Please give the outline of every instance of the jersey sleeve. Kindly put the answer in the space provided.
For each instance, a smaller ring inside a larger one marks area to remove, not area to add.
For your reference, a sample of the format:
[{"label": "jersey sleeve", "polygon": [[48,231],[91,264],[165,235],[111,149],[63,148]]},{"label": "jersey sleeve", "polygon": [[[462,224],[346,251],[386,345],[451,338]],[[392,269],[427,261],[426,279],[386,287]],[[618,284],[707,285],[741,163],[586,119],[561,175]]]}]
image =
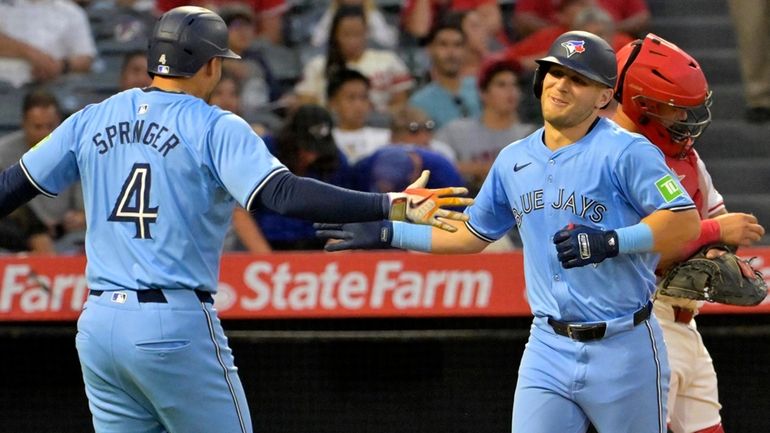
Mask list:
[{"label": "jersey sleeve", "polygon": [[514,216],[504,188],[504,182],[500,160],[499,156],[493,165],[472,205],[466,208],[465,212],[471,219],[465,224],[471,232],[484,241],[493,242],[500,238],[512,228],[515,222]]},{"label": "jersey sleeve", "polygon": [[706,198],[707,216],[711,217],[721,213],[726,210],[723,197],[722,196],[715,187],[711,176],[702,160],[698,156],[697,163],[697,167],[699,176],[699,180],[703,186],[703,192]]},{"label": "jersey sleeve", "polygon": [[22,156],[20,164],[28,180],[43,194],[50,197],[54,197],[80,178],[75,149],[78,142],[77,126],[82,110],[68,118],[48,136],[42,140]]},{"label": "jersey sleeve", "polygon": [[249,209],[250,204],[263,186],[276,173],[288,170],[285,166],[269,152],[264,142],[251,128],[244,120],[233,114],[229,113],[221,116],[213,125],[206,143],[208,159],[207,164],[215,174],[221,184],[244,208]]},{"label": "jersey sleeve", "polygon": [[681,184],[678,178],[665,163],[664,156],[658,148],[645,140],[636,140],[623,151],[617,162],[615,173],[619,186],[627,200],[641,216],[646,216],[658,210],[666,210],[677,211],[694,209],[695,205]]}]

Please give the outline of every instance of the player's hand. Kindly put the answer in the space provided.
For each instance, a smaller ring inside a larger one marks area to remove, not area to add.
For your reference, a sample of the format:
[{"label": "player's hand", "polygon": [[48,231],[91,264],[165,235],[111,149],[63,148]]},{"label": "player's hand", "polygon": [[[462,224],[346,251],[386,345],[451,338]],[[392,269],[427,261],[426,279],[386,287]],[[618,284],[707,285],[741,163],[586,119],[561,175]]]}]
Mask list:
[{"label": "player's hand", "polygon": [[354,249],[390,249],[393,232],[392,221],[383,220],[379,221],[360,223],[338,224],[329,224],[315,223],[316,236],[320,238],[329,240],[325,246],[325,250],[330,252]]},{"label": "player's hand", "polygon": [[554,234],[553,241],[556,246],[557,256],[563,267],[568,269],[594,263],[598,263],[604,260],[618,255],[618,243],[616,231],[605,231],[587,226],[570,224]]},{"label": "player's hand", "polygon": [[425,189],[430,174],[428,170],[424,170],[419,178],[404,191],[400,193],[388,193],[390,204],[389,221],[406,221],[418,224],[431,225],[450,232],[456,232],[456,228],[438,218],[462,221],[466,221],[470,218],[461,212],[452,211],[442,208],[447,207],[467,206],[473,204],[473,199],[456,196],[467,194],[468,189],[459,187],[453,187],[437,189]]},{"label": "player's hand", "polygon": [[748,246],[759,240],[765,234],[765,230],[758,222],[757,218],[753,215],[738,212],[719,215],[713,219],[719,223],[721,233],[720,240],[728,245],[741,246]]}]

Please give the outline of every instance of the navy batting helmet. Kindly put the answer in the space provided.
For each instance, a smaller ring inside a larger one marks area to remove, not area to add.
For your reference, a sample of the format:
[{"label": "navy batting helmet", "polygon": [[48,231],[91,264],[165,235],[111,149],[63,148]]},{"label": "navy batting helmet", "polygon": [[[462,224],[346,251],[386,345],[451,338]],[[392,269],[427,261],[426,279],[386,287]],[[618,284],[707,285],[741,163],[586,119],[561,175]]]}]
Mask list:
[{"label": "navy batting helmet", "polygon": [[228,28],[220,16],[205,8],[190,6],[182,6],[170,10],[161,16],[155,26],[149,42],[148,53],[148,72],[152,75],[175,77],[188,77],[192,76],[213,57],[220,57],[240,59],[239,55],[228,49]]},{"label": "navy batting helmet", "polygon": [[542,93],[542,83],[551,65],[558,64],[574,71],[592,80],[600,83],[610,88],[614,88],[616,83],[617,75],[616,59],[614,50],[605,40],[594,34],[583,31],[571,31],[560,35],[551,46],[546,57],[536,60],[539,65],[535,73],[534,90],[535,96],[539,99]]}]

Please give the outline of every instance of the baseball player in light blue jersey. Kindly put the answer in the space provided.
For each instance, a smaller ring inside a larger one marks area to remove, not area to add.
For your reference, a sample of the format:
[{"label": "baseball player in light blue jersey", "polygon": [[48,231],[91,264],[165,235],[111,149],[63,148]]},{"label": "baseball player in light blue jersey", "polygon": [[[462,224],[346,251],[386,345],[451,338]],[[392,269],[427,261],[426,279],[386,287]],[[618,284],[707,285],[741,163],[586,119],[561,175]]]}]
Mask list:
[{"label": "baseball player in light blue jersey", "polygon": [[286,215],[326,221],[367,221],[390,218],[454,228],[436,217],[467,220],[467,216],[441,208],[469,204],[471,200],[446,195],[462,193],[464,188],[424,189],[426,173],[404,193],[374,194],[354,192],[293,175],[269,153],[262,141],[240,117],[205,103],[221,76],[222,58],[239,58],[227,48],[227,28],[220,17],[207,9],[181,6],[161,16],[151,37],[148,58],[152,87],[128,90],[78,112],[22,157],[20,162],[0,174],[0,214],[4,215],[39,193],[53,196],[78,179],[82,183],[87,221],[87,278],[91,292],[78,323],[76,343],[96,432],[252,432],[250,414],[231,351],[213,306],[212,294],[216,291],[223,241],[236,201],[249,210],[264,208]]},{"label": "baseball player in light blue jersey", "polygon": [[699,236],[698,214],[692,202],[665,163],[662,153],[641,135],[630,133],[597,114],[611,100],[616,79],[615,54],[606,42],[589,32],[568,32],[559,37],[539,64],[533,89],[541,104],[545,127],[505,148],[497,158],[472,207],[465,210],[471,219],[455,233],[446,234],[409,224],[382,222],[320,227],[319,236],[345,239],[340,243],[327,246],[328,250],[375,246],[383,236],[394,246],[438,253],[471,253],[480,251],[517,225],[524,245],[526,292],[534,317],[530,337],[520,364],[513,408],[512,427],[514,433],[584,433],[591,422],[601,433],[666,433],[666,402],[669,371],[660,326],[650,314],[655,281],[654,270],[660,254]]}]

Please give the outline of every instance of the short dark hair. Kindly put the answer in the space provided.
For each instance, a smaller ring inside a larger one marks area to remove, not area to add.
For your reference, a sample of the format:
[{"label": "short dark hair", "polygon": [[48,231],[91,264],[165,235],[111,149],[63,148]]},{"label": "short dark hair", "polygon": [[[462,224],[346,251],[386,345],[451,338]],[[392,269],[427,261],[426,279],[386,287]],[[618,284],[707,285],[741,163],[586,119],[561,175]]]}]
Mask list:
[{"label": "short dark hair", "polygon": [[482,91],[486,90],[494,77],[501,72],[512,72],[516,77],[518,79],[522,69],[520,64],[515,60],[503,58],[499,58],[497,59],[492,59],[484,63],[482,66],[478,76],[478,88]]},{"label": "short dark hair", "polygon": [[462,28],[462,22],[463,14],[459,12],[448,14],[438,21],[432,28],[429,34],[424,40],[424,45],[430,45],[440,32],[447,30],[456,31],[462,35],[463,40],[465,40],[466,36]]},{"label": "short dark hair", "polygon": [[231,23],[237,19],[241,19],[250,23],[255,23],[254,14],[250,7],[240,3],[229,3],[219,8],[218,13],[229,29]]},{"label": "short dark hair", "polygon": [[120,70],[122,75],[124,73],[128,65],[133,58],[137,57],[141,57],[146,58],[148,53],[144,50],[132,50],[125,53],[123,57]]},{"label": "short dark hair", "polygon": [[339,91],[342,86],[351,81],[359,81],[364,83],[368,89],[371,87],[370,81],[367,77],[357,70],[346,68],[342,68],[333,73],[328,80],[326,92],[327,99],[332,99]]},{"label": "short dark hair", "polygon": [[34,89],[25,95],[22,106],[22,113],[24,115],[34,108],[53,106],[61,116],[62,111],[58,101],[54,94],[44,89],[37,88],[39,89]]}]

